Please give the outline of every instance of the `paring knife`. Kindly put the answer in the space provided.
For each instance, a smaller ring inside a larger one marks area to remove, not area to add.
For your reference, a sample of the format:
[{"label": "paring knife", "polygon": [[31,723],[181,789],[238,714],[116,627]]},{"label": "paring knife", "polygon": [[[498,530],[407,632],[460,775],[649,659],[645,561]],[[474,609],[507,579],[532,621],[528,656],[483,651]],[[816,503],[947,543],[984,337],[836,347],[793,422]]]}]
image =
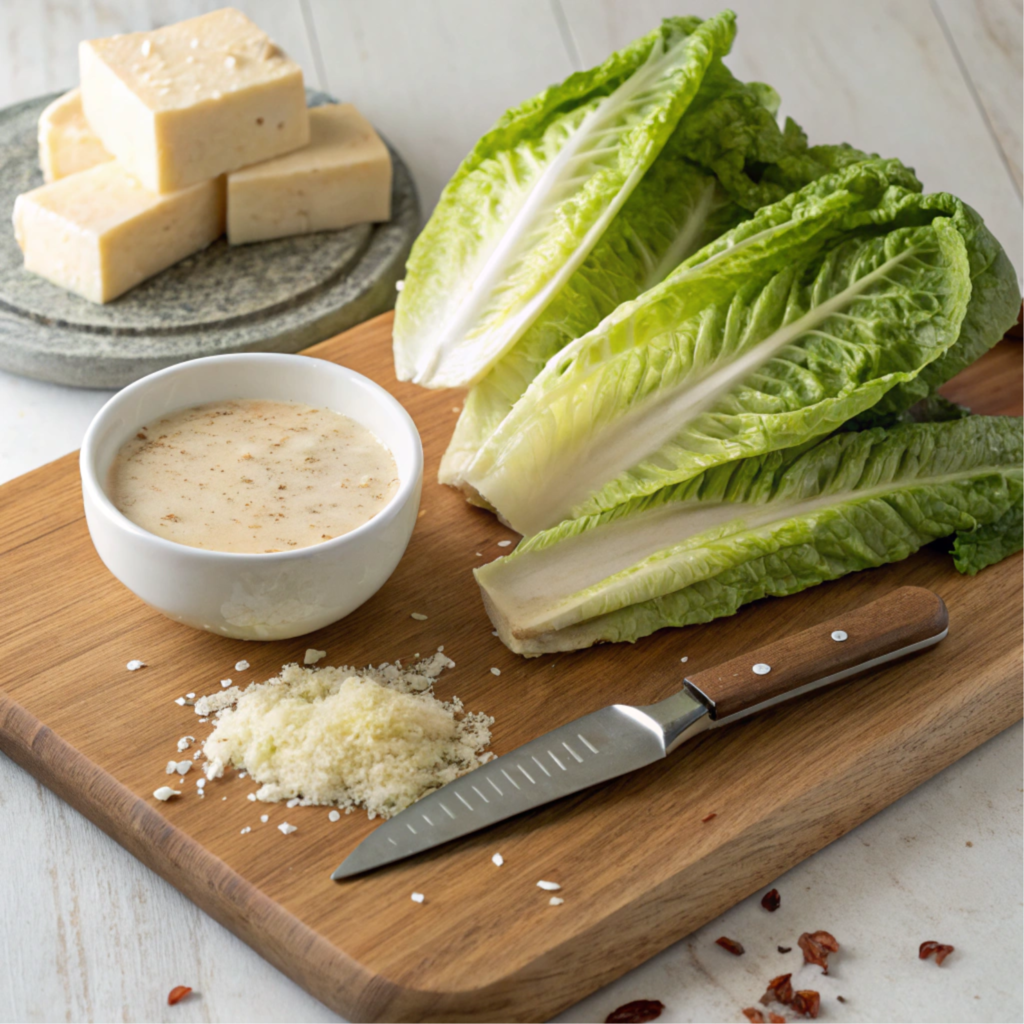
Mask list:
[{"label": "paring knife", "polygon": [[656,762],[702,731],[720,727],[779,703],[939,643],[948,633],[948,614],[943,600],[927,589],[905,586],[861,608],[684,679],[682,690],[664,700],[648,706],[613,705],[572,721],[488,763],[423,798],[377,828],[331,875],[336,880],[351,877],[427,850],[529,810]]}]

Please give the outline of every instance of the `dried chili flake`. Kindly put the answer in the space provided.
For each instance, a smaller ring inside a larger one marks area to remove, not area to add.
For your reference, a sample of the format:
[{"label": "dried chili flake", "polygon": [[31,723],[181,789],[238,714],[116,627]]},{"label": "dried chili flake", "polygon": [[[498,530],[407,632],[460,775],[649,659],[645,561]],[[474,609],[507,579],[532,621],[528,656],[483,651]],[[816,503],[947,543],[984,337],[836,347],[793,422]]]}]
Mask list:
[{"label": "dried chili flake", "polygon": [[768,1018],[769,1024],[786,1024],[786,1018],[774,1012],[770,1012]]},{"label": "dried chili flake", "polygon": [[784,954],[789,953],[792,949],[792,947],[785,947],[780,945],[776,947],[780,954]]},{"label": "dried chili flake", "polygon": [[837,952],[840,948],[836,939],[828,932],[821,930],[812,933],[803,933],[798,940],[798,944],[803,952],[805,963],[821,966],[824,974],[828,974],[828,957],[830,953]]},{"label": "dried chili flake", "polygon": [[172,988],[167,998],[168,1005],[175,1005],[187,996],[193,991],[191,987],[179,985]]},{"label": "dried chili flake", "polygon": [[923,960],[929,958],[934,952],[937,965],[941,966],[945,959],[955,950],[954,946],[933,941],[926,941],[921,944],[919,950],[919,958]]},{"label": "dried chili flake", "polygon": [[817,991],[809,990],[800,990],[795,993],[791,1004],[791,1008],[794,1012],[810,1018],[817,1018],[820,1010],[820,995]]},{"label": "dried chili flake", "polygon": [[742,1012],[751,1024],[765,1024],[765,1018],[762,1012],[755,1008],[744,1008]]},{"label": "dried chili flake", "polygon": [[717,812],[711,812],[701,819],[701,823],[706,823],[717,817]]},{"label": "dried chili flake", "polygon": [[658,1000],[645,1000],[641,999],[624,1004],[613,1011],[606,1017],[605,1024],[644,1024],[660,1017],[665,1008],[664,1004]]},{"label": "dried chili flake", "polygon": [[778,890],[773,888],[762,897],[761,902],[761,906],[766,910],[770,912],[776,911],[781,906],[781,898]]},{"label": "dried chili flake", "polygon": [[738,941],[722,936],[714,941],[720,946],[735,956],[741,956],[745,951],[744,947]]},{"label": "dried chili flake", "polygon": [[792,974],[788,973],[771,980],[760,1001],[764,1006],[773,1001],[775,1001],[787,1006],[792,1000],[793,992],[791,981]]}]

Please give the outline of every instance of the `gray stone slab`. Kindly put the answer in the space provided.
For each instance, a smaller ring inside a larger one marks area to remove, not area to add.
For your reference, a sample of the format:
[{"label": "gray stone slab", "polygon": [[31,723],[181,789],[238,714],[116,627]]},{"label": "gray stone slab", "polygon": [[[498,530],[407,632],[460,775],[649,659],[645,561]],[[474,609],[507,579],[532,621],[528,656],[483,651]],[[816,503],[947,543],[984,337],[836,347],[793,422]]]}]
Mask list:
[{"label": "gray stone slab", "polygon": [[[84,387],[120,387],[158,369],[192,358],[239,351],[297,351],[394,307],[396,281],[403,276],[405,262],[421,217],[412,175],[395,150],[391,222],[232,247],[222,238],[207,249],[170,268],[106,305],[92,304],[27,271],[10,227],[0,229],[0,368],[42,380]],[[40,113],[57,93],[0,110],[0,210],[12,211],[16,196],[43,183],[37,160],[36,124]],[[335,101],[321,93],[309,92],[310,106]]]}]

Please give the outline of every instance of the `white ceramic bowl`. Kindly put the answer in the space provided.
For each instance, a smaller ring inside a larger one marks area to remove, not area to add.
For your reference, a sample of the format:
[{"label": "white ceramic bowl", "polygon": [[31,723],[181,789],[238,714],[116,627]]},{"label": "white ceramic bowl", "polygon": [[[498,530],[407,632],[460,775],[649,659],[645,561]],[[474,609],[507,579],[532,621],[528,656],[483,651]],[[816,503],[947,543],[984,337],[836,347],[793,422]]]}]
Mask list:
[{"label": "white ceramic bowl", "polygon": [[[416,522],[421,492],[423,459],[420,439],[411,417],[390,393],[357,372],[319,359],[294,355],[255,353],[211,357],[186,362],[152,374],[124,388],[105,404],[91,423],[81,449],[80,464],[85,512],[92,540],[104,564],[127,587],[148,604],[183,624],[234,638],[269,640],[300,636],[343,618],[370,598],[389,578],[405,551]],[[118,511],[105,493],[108,470],[119,449],[140,427],[173,411],[214,401],[246,398],[295,401],[345,414],[372,431],[393,453],[400,481],[396,495],[374,518],[349,533],[310,547],[285,552],[256,554],[217,552],[176,544],[142,529]]]}]

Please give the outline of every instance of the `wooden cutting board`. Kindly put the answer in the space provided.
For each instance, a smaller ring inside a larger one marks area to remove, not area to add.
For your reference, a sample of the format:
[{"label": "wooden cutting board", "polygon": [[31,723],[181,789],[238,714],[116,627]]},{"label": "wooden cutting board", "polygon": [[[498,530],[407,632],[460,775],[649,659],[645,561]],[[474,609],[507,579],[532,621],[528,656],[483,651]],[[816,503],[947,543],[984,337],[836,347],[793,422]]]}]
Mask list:
[{"label": "wooden cutting board", "polygon": [[[789,598],[762,601],[711,625],[669,630],[640,642],[526,661],[508,652],[492,634],[469,570],[503,552],[496,544],[514,535],[433,481],[461,397],[396,383],[391,369],[389,314],[309,351],[374,377],[405,403],[422,433],[427,462],[422,514],[407,555],[383,591],[343,622],[301,640],[260,644],[223,639],[175,624],[142,604],[108,574],[91,547],[82,513],[76,457],[71,455],[0,487],[0,576],[2,580],[0,748],[335,1011],[357,1020],[540,1020],[552,1015],[703,924],[1021,717],[1021,556],[965,579],[938,548]],[[329,652],[328,664],[366,665],[444,649],[458,664],[438,681],[437,693],[496,716],[493,748],[499,755],[551,728],[612,702],[650,703],[679,688],[685,670],[698,671],[768,640],[836,615],[907,583],[933,588],[950,606],[950,636],[938,648],[698,740],[681,756],[370,876],[337,885],[328,874],[375,825],[359,813],[332,824],[325,810],[249,803],[252,782],[232,776],[209,783],[205,799],[195,796],[195,771],[181,781],[185,796],[164,805],[151,798],[182,734],[206,735],[191,709],[173,703],[180,694],[217,692],[221,678],[265,679],[313,645]],[[1021,346],[1005,342],[949,386],[948,394],[982,412],[1021,412]],[[565,905],[551,908],[536,881],[560,881]],[[286,837],[275,827],[286,819],[299,829]],[[148,663],[139,673],[124,669],[136,657]],[[253,667],[242,675],[231,666],[244,657]]]}]

